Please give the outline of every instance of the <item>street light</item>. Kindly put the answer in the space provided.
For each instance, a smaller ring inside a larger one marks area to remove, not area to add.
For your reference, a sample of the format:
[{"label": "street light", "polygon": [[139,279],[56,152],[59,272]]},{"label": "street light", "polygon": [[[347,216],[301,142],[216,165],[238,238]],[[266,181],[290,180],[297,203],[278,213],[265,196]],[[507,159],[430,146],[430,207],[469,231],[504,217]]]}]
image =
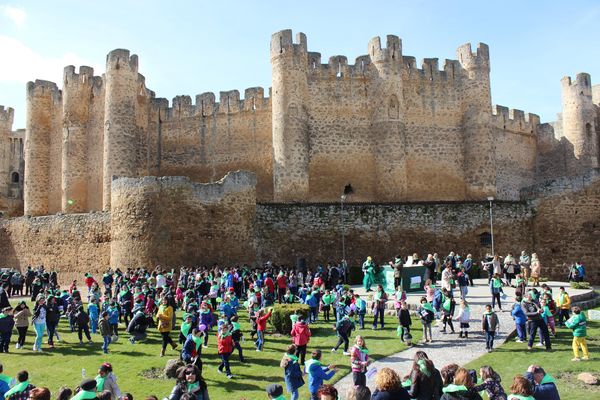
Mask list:
[{"label": "street light", "polygon": [[486,198],[489,202],[490,208],[490,224],[491,240],[492,252],[492,256],[495,256],[494,245],[494,241],[493,222],[493,213],[492,209],[494,197],[491,196]]},{"label": "street light", "polygon": [[347,194],[343,194],[340,198],[341,206],[341,214],[340,218],[341,222],[341,227],[342,249],[342,260],[344,261],[346,260],[345,243],[345,236],[344,215],[344,203],[347,198]]}]

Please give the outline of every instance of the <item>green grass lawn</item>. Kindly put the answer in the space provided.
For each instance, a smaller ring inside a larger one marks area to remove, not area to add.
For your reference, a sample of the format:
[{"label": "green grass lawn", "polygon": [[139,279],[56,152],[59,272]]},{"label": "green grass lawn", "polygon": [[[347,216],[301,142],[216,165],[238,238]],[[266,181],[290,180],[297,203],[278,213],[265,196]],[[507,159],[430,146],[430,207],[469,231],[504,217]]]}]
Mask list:
[{"label": "green grass lawn", "polygon": [[[32,326],[28,332],[25,349],[13,349],[17,334],[12,335],[11,353],[3,355],[0,360],[4,366],[5,373],[11,376],[24,369],[29,371],[31,383],[37,386],[46,386],[51,390],[53,397],[61,386],[75,387],[82,381],[82,368],[85,368],[87,376],[93,378],[102,362],[111,362],[121,390],[132,393],[137,400],[154,393],[160,399],[169,395],[175,381],[158,377],[168,359],[178,358],[179,352],[168,349],[166,357],[160,359],[160,336],[155,329],[149,329],[148,340],[133,345],[125,339],[129,336],[124,335],[124,326],[120,325],[120,340],[109,347],[110,354],[104,355],[101,349],[102,339],[100,335],[93,335],[93,343],[80,345],[76,333],[70,333],[67,320],[60,320],[59,331],[62,341],[57,343],[54,351],[49,351],[44,337],[43,353],[34,353],[31,349],[35,336]],[[279,366],[282,355],[291,339],[285,336],[267,335],[264,353],[257,352],[249,336],[250,326],[246,313],[242,311],[240,320],[247,339],[242,345],[247,363],[241,364],[235,352],[231,358],[231,368],[235,377],[231,380],[217,373],[218,357],[216,353],[216,337],[211,335],[208,349],[203,349],[204,377],[208,383],[210,396],[214,399],[265,399],[265,386],[274,383],[284,384],[283,371]],[[396,336],[397,318],[386,315],[386,330],[371,331],[372,316],[367,315],[365,329],[356,331],[352,335],[362,334],[365,338],[372,358],[377,359],[397,352],[406,348]],[[349,357],[341,355],[341,349],[336,354],[329,352],[337,340],[331,324],[320,322],[311,326],[313,336],[309,344],[308,352],[317,348],[323,351],[323,364],[337,364],[340,370],[330,382],[335,382],[350,372]],[[421,340],[420,322],[413,316],[413,341]],[[300,393],[302,399],[308,398],[307,380]],[[171,333],[175,341],[176,332]]]},{"label": "green grass lawn", "polygon": [[590,372],[597,376],[600,369],[600,321],[588,321],[587,340],[591,361],[570,362],[573,357],[572,346],[572,330],[565,328],[558,328],[556,338],[551,338],[553,351],[548,353],[541,348],[535,348],[531,353],[526,350],[526,343],[517,343],[512,340],[498,348],[492,353],[487,354],[469,363],[466,367],[477,370],[484,365],[490,365],[500,374],[503,380],[502,384],[509,394],[508,389],[512,382],[513,377],[518,374],[523,374],[531,364],[537,364],[543,367],[549,374],[557,379],[557,385],[562,398],[573,400],[588,400],[600,398],[600,386],[588,386],[577,380],[577,375],[582,372]]}]

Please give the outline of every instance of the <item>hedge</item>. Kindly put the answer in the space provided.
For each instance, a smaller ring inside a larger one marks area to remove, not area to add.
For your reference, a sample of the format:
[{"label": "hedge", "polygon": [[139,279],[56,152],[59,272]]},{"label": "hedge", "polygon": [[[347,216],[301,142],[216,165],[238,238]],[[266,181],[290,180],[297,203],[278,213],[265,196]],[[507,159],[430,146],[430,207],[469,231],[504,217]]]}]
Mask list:
[{"label": "hedge", "polygon": [[277,332],[283,334],[289,334],[292,328],[292,322],[290,316],[297,312],[302,315],[304,319],[307,319],[310,311],[309,305],[299,304],[278,304],[274,305],[272,315],[270,319],[271,324],[272,324]]}]

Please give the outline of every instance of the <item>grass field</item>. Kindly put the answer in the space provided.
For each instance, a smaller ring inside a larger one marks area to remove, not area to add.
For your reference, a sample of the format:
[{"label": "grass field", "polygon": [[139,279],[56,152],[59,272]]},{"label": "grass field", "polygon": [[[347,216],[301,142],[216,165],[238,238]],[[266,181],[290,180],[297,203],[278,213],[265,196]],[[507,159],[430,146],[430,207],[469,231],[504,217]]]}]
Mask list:
[{"label": "grass field", "polygon": [[[160,359],[160,336],[155,329],[149,329],[148,340],[132,345],[124,334],[124,326],[120,325],[121,336],[118,342],[111,344],[108,355],[103,354],[101,348],[102,339],[100,335],[93,335],[93,342],[80,345],[76,333],[70,332],[67,320],[60,320],[59,331],[62,341],[55,342],[56,348],[50,351],[44,340],[43,353],[35,353],[31,350],[35,335],[31,326],[29,330],[25,349],[15,349],[16,333],[12,337],[11,353],[2,355],[1,360],[6,374],[14,376],[17,371],[25,369],[29,371],[31,384],[48,387],[54,396],[61,386],[75,387],[82,381],[82,368],[85,368],[87,376],[93,378],[102,362],[111,362],[121,390],[132,393],[137,400],[153,393],[160,398],[167,397],[176,381],[160,378],[166,361],[171,358],[178,358],[179,352],[168,349],[166,357]],[[212,399],[265,399],[265,386],[274,383],[284,384],[283,371],[279,366],[282,355],[291,339],[285,336],[267,335],[264,352],[257,352],[249,336],[250,326],[246,314],[242,311],[240,320],[247,339],[242,345],[247,363],[241,364],[235,353],[231,359],[231,368],[235,377],[231,380],[217,373],[218,357],[216,353],[216,336],[210,336],[209,348],[203,349],[204,375],[209,387],[209,393]],[[367,315],[365,329],[356,331],[352,335],[363,334],[370,350],[370,357],[377,359],[400,351],[406,348],[396,336],[396,317],[386,316],[386,330],[371,331],[372,316]],[[336,381],[350,372],[349,357],[341,355],[341,349],[336,354],[329,352],[337,340],[331,324],[320,322],[311,326],[313,336],[309,345],[309,352],[317,347],[323,351],[323,364],[335,364],[340,367],[331,383]],[[421,340],[420,324],[413,316],[414,340]],[[307,380],[300,393],[302,399],[308,398]],[[170,334],[175,340],[178,331]]]},{"label": "grass field", "polygon": [[600,358],[598,354],[600,350],[600,321],[588,321],[587,340],[591,361],[571,362],[573,355],[571,344],[572,340],[572,330],[564,328],[558,328],[556,338],[551,338],[553,351],[548,353],[537,347],[531,352],[526,351],[526,343],[517,343],[512,340],[497,349],[492,353],[487,354],[467,364],[467,368],[478,370],[482,365],[490,365],[502,376],[505,389],[510,387],[513,377],[518,374],[523,374],[531,364],[537,364],[541,366],[552,376],[557,379],[557,385],[562,398],[570,400],[588,400],[600,398],[600,386],[588,386],[577,380],[577,375],[582,372],[594,373],[597,377],[600,370]]}]

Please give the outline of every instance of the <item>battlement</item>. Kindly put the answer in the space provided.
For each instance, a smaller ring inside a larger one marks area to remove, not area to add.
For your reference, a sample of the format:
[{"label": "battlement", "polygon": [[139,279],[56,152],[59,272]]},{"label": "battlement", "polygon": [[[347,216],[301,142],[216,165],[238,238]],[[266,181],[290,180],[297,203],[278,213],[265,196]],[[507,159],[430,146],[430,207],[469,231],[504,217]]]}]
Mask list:
[{"label": "battlement", "polygon": [[568,93],[585,96],[591,98],[592,94],[592,87],[591,76],[587,73],[578,73],[573,81],[570,76],[566,76],[561,79],[561,86],[563,94],[564,95]]},{"label": "battlement", "polygon": [[75,73],[76,69],[74,65],[69,65],[64,68],[63,77],[63,88],[73,83],[87,84],[92,85],[94,84],[94,71],[92,67],[84,66],[79,66],[79,73]]},{"label": "battlement", "polygon": [[28,82],[26,87],[27,93],[27,98],[30,99],[34,97],[44,97],[48,96],[52,98],[53,101],[57,103],[62,100],[62,93],[59,89],[56,83],[48,81],[42,80],[37,80],[33,82]]},{"label": "battlement", "polygon": [[398,36],[392,35],[387,35],[386,39],[386,47],[382,47],[381,42],[381,38],[378,36],[371,39],[368,44],[368,51],[373,63],[386,63],[395,62],[400,63],[402,60],[402,41]]},{"label": "battlement", "polygon": [[477,48],[475,53],[473,53],[471,43],[466,43],[457,48],[456,53],[457,58],[463,68],[468,70],[475,69],[482,69],[488,71],[490,67],[489,46],[483,43],[478,43]]},{"label": "battlement", "polygon": [[169,108],[168,100],[163,98],[153,100],[153,108],[164,110],[166,117],[163,121],[174,119],[197,116],[208,117],[220,114],[234,114],[242,112],[250,112],[268,110],[270,106],[270,99],[264,95],[264,88],[260,87],[251,87],[244,90],[244,99],[240,99],[240,92],[237,90],[223,91],[219,92],[219,102],[216,102],[216,95],[212,92],[206,92],[196,96],[194,105],[191,97],[186,95],[178,96],[174,97],[172,101],[172,107]]},{"label": "battlement", "polygon": [[540,123],[540,118],[537,114],[527,113],[518,109],[510,109],[507,107],[499,105],[492,105],[492,123],[501,129],[517,133],[532,134],[536,132],[537,127]]},{"label": "battlement", "polygon": [[10,107],[5,108],[4,106],[0,105],[0,122],[4,125],[10,129],[12,126],[14,118],[14,109]]},{"label": "battlement", "polygon": [[272,59],[288,53],[295,54],[303,54],[307,52],[307,38],[305,34],[301,32],[297,32],[295,43],[292,38],[292,29],[286,29],[272,34],[270,46],[270,53]]},{"label": "battlement", "polygon": [[307,58],[309,75],[320,77],[336,77],[340,79],[358,77],[362,78],[370,72],[370,68],[372,64],[370,56],[366,55],[358,56],[355,60],[355,64],[349,64],[347,56],[339,55],[331,56],[326,64],[321,63],[322,57],[320,52],[308,52],[308,56]]},{"label": "battlement", "polygon": [[117,70],[125,68],[126,69],[136,73],[138,72],[138,56],[134,54],[130,56],[130,51],[126,49],[115,49],[108,53],[106,60],[106,70]]}]

